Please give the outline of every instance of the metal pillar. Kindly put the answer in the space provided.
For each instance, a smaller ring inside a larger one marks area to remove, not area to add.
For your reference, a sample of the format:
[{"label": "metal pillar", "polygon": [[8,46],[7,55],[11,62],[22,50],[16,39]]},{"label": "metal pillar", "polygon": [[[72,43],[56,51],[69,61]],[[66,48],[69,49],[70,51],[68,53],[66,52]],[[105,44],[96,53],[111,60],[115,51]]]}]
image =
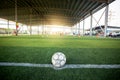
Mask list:
[{"label": "metal pillar", "polygon": [[73,29],[73,25],[71,28],[71,29],[72,34],[74,30]]},{"label": "metal pillar", "polygon": [[108,21],[108,13],[109,5],[107,3],[105,14],[105,24],[104,33],[104,37],[108,36],[107,35],[107,31]]},{"label": "metal pillar", "polygon": [[43,19],[42,28],[42,35],[44,35],[44,21]]},{"label": "metal pillar", "polygon": [[17,0],[15,0],[15,16],[16,28],[16,33],[15,33],[17,37],[18,33],[17,27],[18,29],[17,24]]},{"label": "metal pillar", "polygon": [[77,33],[77,24],[74,26],[76,26],[76,30],[75,33]]},{"label": "metal pillar", "polygon": [[8,30],[7,31],[9,36],[9,20],[7,21],[8,25],[7,23]]},{"label": "metal pillar", "polygon": [[30,25],[29,28],[30,35],[32,35],[32,27]]},{"label": "metal pillar", "polygon": [[78,36],[80,36],[80,21],[78,24]]},{"label": "metal pillar", "polygon": [[91,14],[90,25],[90,36],[92,36],[92,20],[93,16],[91,11],[90,16]]},{"label": "metal pillar", "polygon": [[83,19],[83,37],[84,35],[84,31],[85,19]]},{"label": "metal pillar", "polygon": [[39,34],[39,25],[38,27],[38,36]]},{"label": "metal pillar", "polygon": [[21,33],[24,34],[23,27],[23,23],[21,26],[22,30]]},{"label": "metal pillar", "polygon": [[32,15],[30,13],[30,35],[32,35],[32,30],[31,21],[31,17]]}]

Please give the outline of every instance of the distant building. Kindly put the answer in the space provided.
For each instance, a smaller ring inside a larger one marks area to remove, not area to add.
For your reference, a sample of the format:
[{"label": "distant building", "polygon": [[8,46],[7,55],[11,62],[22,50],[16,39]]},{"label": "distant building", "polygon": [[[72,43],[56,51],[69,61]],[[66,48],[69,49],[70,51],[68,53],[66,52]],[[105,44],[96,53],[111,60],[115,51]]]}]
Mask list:
[{"label": "distant building", "polygon": [[[105,26],[103,25],[99,26],[97,26],[92,28],[92,34],[95,35],[100,34],[104,34],[104,30]],[[120,31],[120,27],[116,26],[107,26],[107,35],[111,34],[112,33],[119,33]],[[86,31],[86,35],[87,33],[89,36],[90,29],[87,29]]]}]

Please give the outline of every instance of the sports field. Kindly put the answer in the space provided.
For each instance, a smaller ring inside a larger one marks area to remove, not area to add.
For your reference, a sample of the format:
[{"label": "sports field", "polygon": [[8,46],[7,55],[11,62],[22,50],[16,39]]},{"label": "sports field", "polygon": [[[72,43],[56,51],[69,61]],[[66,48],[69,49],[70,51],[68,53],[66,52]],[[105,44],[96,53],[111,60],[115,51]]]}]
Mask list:
[{"label": "sports field", "polygon": [[[56,52],[62,52],[66,55],[67,59],[66,65],[67,64],[120,64],[120,39],[105,38],[87,37],[67,36],[42,36],[38,35],[40,36],[0,36],[0,62],[7,62],[26,63],[45,64],[51,64],[51,59],[52,55]],[[79,68],[67,69],[56,70],[52,68],[41,67],[26,67],[4,66],[0,66],[0,80],[120,80],[120,68],[114,69],[108,69],[84,68]]]}]

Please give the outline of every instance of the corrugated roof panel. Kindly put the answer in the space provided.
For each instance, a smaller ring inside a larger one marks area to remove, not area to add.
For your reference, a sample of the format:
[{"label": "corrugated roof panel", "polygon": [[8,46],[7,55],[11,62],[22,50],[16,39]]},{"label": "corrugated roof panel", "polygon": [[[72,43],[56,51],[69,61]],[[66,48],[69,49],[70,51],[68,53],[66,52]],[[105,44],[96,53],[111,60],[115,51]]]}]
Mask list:
[{"label": "corrugated roof panel", "polygon": [[[39,25],[44,22],[46,24],[51,24],[66,25],[71,26],[75,24],[79,21],[83,19],[83,17],[88,17],[90,12],[94,13],[104,7],[108,4],[114,1],[115,0],[17,0],[17,16],[18,22],[29,25],[31,19],[32,25]],[[15,0],[3,0],[1,4],[0,2],[0,17],[3,18],[15,21]]]}]

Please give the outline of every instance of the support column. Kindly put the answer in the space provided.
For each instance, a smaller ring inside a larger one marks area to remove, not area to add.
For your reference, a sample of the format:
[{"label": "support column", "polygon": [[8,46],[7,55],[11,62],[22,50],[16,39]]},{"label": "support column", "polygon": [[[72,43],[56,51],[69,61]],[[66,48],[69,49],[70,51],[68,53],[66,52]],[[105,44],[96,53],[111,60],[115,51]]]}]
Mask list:
[{"label": "support column", "polygon": [[18,31],[17,27],[18,29],[17,17],[17,0],[15,0],[15,19],[16,29],[15,33],[17,37],[18,35]]},{"label": "support column", "polygon": [[77,24],[79,25],[78,28],[78,36],[80,36],[80,22]]},{"label": "support column", "polygon": [[31,20],[31,13],[30,15],[30,35],[32,35],[32,31]]},{"label": "support column", "polygon": [[83,18],[83,37],[84,35],[84,30],[85,20]]},{"label": "support column", "polygon": [[90,25],[90,36],[92,36],[92,20],[93,16],[91,11],[90,16],[91,14]]},{"label": "support column", "polygon": [[30,23],[30,35],[32,35],[32,27]]},{"label": "support column", "polygon": [[44,21],[43,19],[42,28],[42,35],[44,35]]},{"label": "support column", "polygon": [[75,24],[76,28],[75,34],[77,34],[77,24],[76,25]]},{"label": "support column", "polygon": [[26,33],[25,32],[23,28],[23,23],[21,26],[22,30],[22,34]]},{"label": "support column", "polygon": [[39,34],[39,24],[38,26],[38,36]]},{"label": "support column", "polygon": [[7,23],[8,31],[7,29],[8,36],[9,34],[9,20],[7,21],[8,25]]},{"label": "support column", "polygon": [[107,4],[105,12],[105,24],[104,33],[104,37],[108,36],[107,35],[107,31],[108,21],[108,13],[109,5]]},{"label": "support column", "polygon": [[71,32],[73,33],[73,25],[71,28]]}]

